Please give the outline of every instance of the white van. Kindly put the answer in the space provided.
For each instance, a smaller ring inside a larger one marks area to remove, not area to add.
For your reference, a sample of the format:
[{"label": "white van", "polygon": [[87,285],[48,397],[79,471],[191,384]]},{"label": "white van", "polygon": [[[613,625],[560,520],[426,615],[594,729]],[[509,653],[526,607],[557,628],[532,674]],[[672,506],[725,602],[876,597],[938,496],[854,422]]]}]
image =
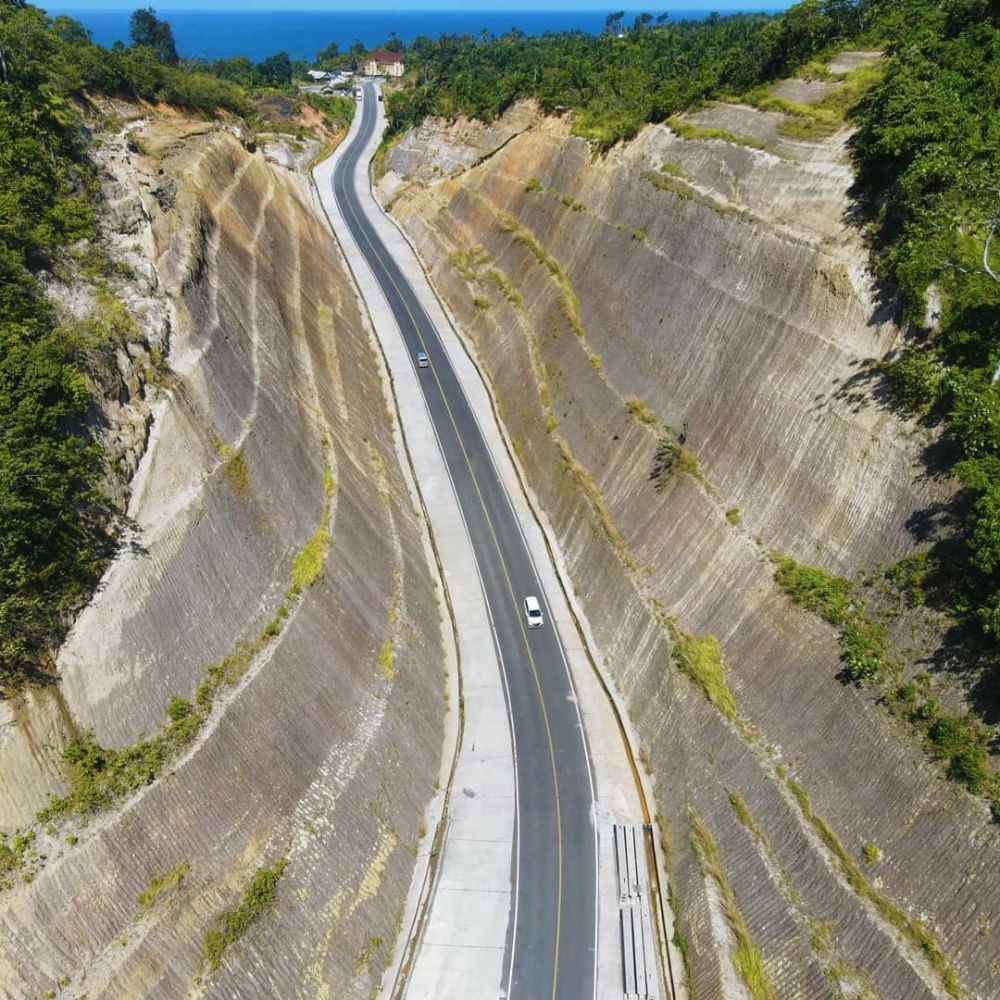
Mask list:
[{"label": "white van", "polygon": [[531,628],[542,627],[544,624],[544,616],[540,606],[538,600],[535,596],[528,596],[524,598],[523,605],[528,627]]}]

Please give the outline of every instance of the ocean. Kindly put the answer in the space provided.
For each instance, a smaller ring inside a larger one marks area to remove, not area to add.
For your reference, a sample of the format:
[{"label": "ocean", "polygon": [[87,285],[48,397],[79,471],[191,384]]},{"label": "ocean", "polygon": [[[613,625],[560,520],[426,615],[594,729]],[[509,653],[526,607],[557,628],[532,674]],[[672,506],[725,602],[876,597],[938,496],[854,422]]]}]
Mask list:
[{"label": "ocean", "polygon": [[[482,30],[499,35],[515,27],[527,34],[572,30],[596,33],[604,29],[605,13],[593,10],[571,11],[564,10],[376,11],[366,12],[190,10],[157,9],[157,16],[170,22],[180,56],[213,59],[244,55],[256,62],[283,50],[293,59],[312,60],[318,51],[334,40],[344,51],[358,38],[368,48],[384,42],[392,32],[405,42],[419,36],[459,33],[479,34]],[[51,15],[68,14],[91,31],[94,41],[107,47],[118,39],[128,44],[129,10],[107,10],[53,8],[46,11]],[[708,15],[706,10],[669,10],[672,20],[699,19]],[[786,6],[765,3],[749,9],[773,12]],[[626,12],[625,24],[630,24],[638,11]],[[137,6],[149,0],[135,0]]]}]

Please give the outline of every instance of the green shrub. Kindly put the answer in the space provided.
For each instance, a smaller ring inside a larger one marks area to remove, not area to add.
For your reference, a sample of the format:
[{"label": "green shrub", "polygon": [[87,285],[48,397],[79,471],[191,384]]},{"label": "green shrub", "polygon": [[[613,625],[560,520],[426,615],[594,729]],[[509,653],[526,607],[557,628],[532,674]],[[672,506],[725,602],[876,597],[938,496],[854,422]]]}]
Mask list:
[{"label": "green shrub", "polygon": [[870,865],[877,863],[882,857],[882,853],[878,845],[872,842],[868,842],[863,845],[861,852],[862,859],[865,864]]},{"label": "green shrub", "polygon": [[255,872],[244,889],[242,901],[234,910],[224,911],[217,916],[216,921],[219,926],[206,932],[204,938],[205,960],[211,973],[217,970],[227,949],[241,938],[276,900],[278,884],[288,864],[288,859],[282,856],[271,867],[262,867]]},{"label": "green shrub", "polygon": [[993,781],[993,775],[990,768],[987,753],[983,746],[974,746],[960,751],[951,757],[948,768],[948,777],[953,780],[965,786],[970,792],[978,794],[986,790]]},{"label": "green shrub", "polygon": [[934,752],[942,756],[950,756],[972,748],[980,744],[983,739],[977,726],[969,719],[951,715],[939,715],[929,728],[927,736],[930,745]]},{"label": "green shrub", "polygon": [[787,557],[775,556],[776,568],[774,575],[776,582],[795,603],[818,614],[833,625],[840,625],[845,622],[850,607],[851,589],[850,581],[836,576],[819,567],[800,564]]},{"label": "green shrub", "polygon": [[857,683],[867,683],[876,679],[881,673],[888,650],[888,643],[884,626],[860,614],[855,614],[843,627],[841,638],[847,664],[847,673],[851,680]]},{"label": "green shrub", "polygon": [[935,405],[939,397],[944,370],[927,349],[908,347],[898,358],[881,362],[877,367],[884,377],[900,406],[912,413],[926,412]]},{"label": "green shrub", "polygon": [[886,572],[886,578],[904,594],[907,605],[911,608],[926,604],[928,597],[928,585],[941,571],[940,560],[929,551],[914,553],[900,560]]}]

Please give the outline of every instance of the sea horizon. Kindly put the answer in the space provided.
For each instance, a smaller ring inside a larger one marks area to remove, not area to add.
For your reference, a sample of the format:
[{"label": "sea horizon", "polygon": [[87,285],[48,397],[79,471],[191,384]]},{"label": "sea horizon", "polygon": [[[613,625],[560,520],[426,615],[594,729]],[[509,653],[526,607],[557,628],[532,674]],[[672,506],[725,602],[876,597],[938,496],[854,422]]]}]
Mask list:
[{"label": "sea horizon", "polygon": [[[461,11],[453,9],[345,11],[234,9],[200,10],[157,8],[157,15],[171,24],[179,54],[184,58],[221,59],[244,55],[256,62],[283,50],[293,59],[312,61],[319,50],[335,41],[343,51],[359,40],[369,48],[384,42],[393,33],[405,43],[421,35],[434,37],[444,34],[503,34],[515,28],[531,36],[551,31],[580,31],[597,34],[604,28],[607,11],[593,9],[567,10],[563,8],[518,10],[506,8]],[[84,25],[97,43],[108,47],[118,40],[128,44],[128,25],[131,9],[59,6],[45,9],[49,16],[68,15]],[[737,13],[777,13],[788,5],[748,4],[743,10],[721,9],[715,12],[722,15]],[[705,19],[711,12],[704,9],[668,10],[672,21]],[[625,11],[624,24],[631,24],[640,9]]]}]

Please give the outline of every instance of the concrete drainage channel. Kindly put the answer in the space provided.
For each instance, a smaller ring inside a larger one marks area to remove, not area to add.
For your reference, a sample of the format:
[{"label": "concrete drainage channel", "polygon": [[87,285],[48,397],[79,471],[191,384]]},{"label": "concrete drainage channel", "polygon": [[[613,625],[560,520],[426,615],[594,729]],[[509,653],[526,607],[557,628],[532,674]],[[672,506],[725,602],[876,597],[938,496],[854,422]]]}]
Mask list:
[{"label": "concrete drainage channel", "polygon": [[[565,587],[564,569],[507,447],[486,385],[421,268],[411,245],[379,208],[369,190],[364,190],[365,212],[392,256],[402,263],[438,333],[467,398],[480,416],[479,425],[535,562],[552,621],[559,634],[576,691],[588,742],[600,749],[595,759],[596,789],[594,823],[599,836],[596,915],[594,996],[658,997],[661,977],[672,986],[667,913],[650,896],[650,871],[656,891],[661,883],[645,802],[649,794],[631,758],[621,750],[627,735],[616,697],[606,686],[587,649],[588,632]],[[518,839],[494,833],[514,824],[505,756],[513,757],[513,746],[505,750],[489,704],[481,699],[486,686],[500,687],[486,675],[498,666],[483,659],[483,636],[469,642],[469,597],[465,597],[459,630],[460,659],[463,672],[465,731],[456,766],[454,782],[470,799],[450,797],[452,813],[433,836],[436,865],[422,850],[402,925],[412,932],[397,944],[395,960],[383,987],[383,996],[490,998],[509,995],[510,979],[502,982],[508,923],[517,910],[516,886],[511,897],[510,859]],[[341,218],[329,188],[335,165],[358,131],[359,115],[333,157],[314,172],[320,199],[363,296],[389,370],[403,437],[440,551],[449,598],[478,589],[473,581],[448,569],[459,564],[461,515],[442,519],[441,506],[453,503],[431,453],[438,450],[420,422],[428,418],[417,379],[401,334]],[[472,831],[479,821],[470,813],[486,792],[493,823],[486,842]],[[494,893],[492,900],[468,906],[474,894]],[[366,176],[358,166],[355,183],[360,194]],[[482,759],[485,732],[493,758]],[[501,857],[506,857],[507,875],[500,886]],[[366,154],[373,152],[382,130],[378,128]],[[469,917],[482,923],[470,935]],[[482,868],[486,846],[490,864]]]},{"label": "concrete drainage channel", "polygon": [[618,877],[620,927],[621,931],[623,993],[625,1000],[659,1000],[658,951],[654,944],[645,843],[645,829],[616,824],[614,828],[615,854]]}]

